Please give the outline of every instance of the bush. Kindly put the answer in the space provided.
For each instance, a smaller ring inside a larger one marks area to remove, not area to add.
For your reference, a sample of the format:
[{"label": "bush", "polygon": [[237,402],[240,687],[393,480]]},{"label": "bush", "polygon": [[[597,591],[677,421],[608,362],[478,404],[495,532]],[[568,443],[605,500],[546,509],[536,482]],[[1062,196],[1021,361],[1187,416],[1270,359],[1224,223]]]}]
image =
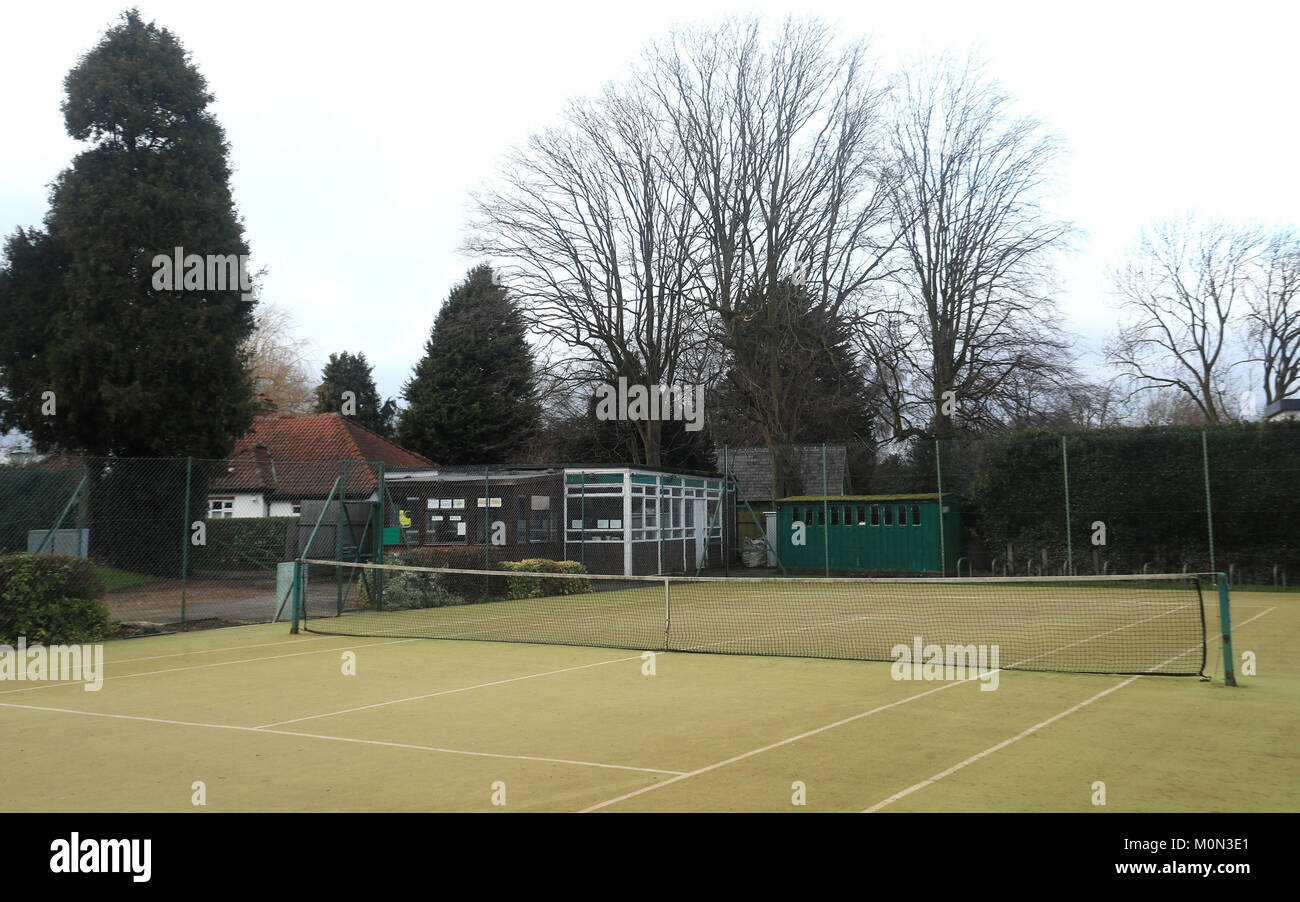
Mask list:
[{"label": "bush", "polygon": [[190,572],[213,571],[252,571],[273,570],[278,563],[287,559],[286,547],[289,530],[297,527],[299,517],[267,517],[259,518],[205,519],[206,545],[191,548]]},{"label": "bush", "polygon": [[386,572],[383,587],[384,610],[395,610],[438,607],[464,603],[461,597],[452,592],[445,584],[445,577],[439,574],[414,571],[396,573]]},{"label": "bush", "polygon": [[110,633],[109,610],[97,601],[104,595],[104,586],[94,565],[88,560],[64,555],[19,553],[0,557],[0,642],[13,646],[21,635],[31,644],[69,644],[98,641]]},{"label": "bush", "polygon": [[[590,580],[581,578],[556,579],[534,576],[513,576],[507,578],[507,597],[513,599],[589,593],[594,591]],[[574,561],[555,561],[547,559],[527,559],[517,562],[504,562],[498,565],[503,570],[517,572],[582,574],[588,573],[584,565]]]}]

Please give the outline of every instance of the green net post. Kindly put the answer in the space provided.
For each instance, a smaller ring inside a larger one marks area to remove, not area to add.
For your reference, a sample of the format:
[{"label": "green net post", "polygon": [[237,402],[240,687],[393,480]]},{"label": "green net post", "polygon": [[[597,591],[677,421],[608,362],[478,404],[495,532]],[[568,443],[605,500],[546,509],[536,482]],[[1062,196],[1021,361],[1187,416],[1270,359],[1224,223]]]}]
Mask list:
[{"label": "green net post", "polygon": [[1068,575],[1073,575],[1074,571],[1072,559],[1072,535],[1068,463],[1067,442],[1066,435],[1061,435],[1061,446],[1064,486],[1067,547],[1067,561]]},{"label": "green net post", "polygon": [[292,588],[290,593],[292,609],[292,617],[291,634],[298,634],[300,629],[300,622],[303,612],[303,595],[302,576],[304,565],[301,557],[294,561],[294,568]]},{"label": "green net post", "polygon": [[[485,488],[483,516],[485,566],[485,570],[490,571],[491,567],[490,553],[491,527],[490,513],[491,509],[490,478],[490,468],[485,465]],[[490,594],[490,578],[485,575],[484,580],[484,598]],[[469,527],[466,522],[466,531]],[[531,524],[525,524],[527,528]]]},{"label": "green net post", "polygon": [[[344,519],[346,499],[346,476],[347,460],[340,460],[340,466],[339,487],[336,520],[336,561],[343,561],[343,541]],[[343,612],[344,591],[343,586],[343,568],[336,568],[336,580],[337,614],[341,616]]]},{"label": "green net post", "polygon": [[189,522],[190,513],[192,474],[192,457],[187,457],[186,478],[186,489],[184,503],[182,539],[182,575],[181,608],[181,630],[186,631],[187,584],[188,570],[188,548],[190,544],[190,534],[191,526]]},{"label": "green net post", "polygon": [[1219,614],[1221,627],[1223,662],[1224,660],[1224,681],[1226,686],[1236,686],[1234,659],[1231,636],[1231,630],[1229,588],[1226,573],[1216,573],[1216,582],[1218,590],[1219,604]]}]

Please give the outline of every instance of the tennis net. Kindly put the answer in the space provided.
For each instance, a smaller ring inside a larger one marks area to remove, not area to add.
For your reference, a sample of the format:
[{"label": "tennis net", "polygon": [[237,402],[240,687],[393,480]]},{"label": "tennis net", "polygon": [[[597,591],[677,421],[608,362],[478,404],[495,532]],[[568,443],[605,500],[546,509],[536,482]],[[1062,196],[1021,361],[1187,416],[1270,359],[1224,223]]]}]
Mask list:
[{"label": "tennis net", "polygon": [[998,647],[1001,669],[1117,674],[1204,675],[1207,642],[1201,576],[1190,574],[1089,577],[922,578],[801,578],[639,577],[452,569],[313,560],[302,562],[297,609],[304,629],[313,633],[369,637],[458,639],[594,646],[645,650],[895,661],[900,649]]}]

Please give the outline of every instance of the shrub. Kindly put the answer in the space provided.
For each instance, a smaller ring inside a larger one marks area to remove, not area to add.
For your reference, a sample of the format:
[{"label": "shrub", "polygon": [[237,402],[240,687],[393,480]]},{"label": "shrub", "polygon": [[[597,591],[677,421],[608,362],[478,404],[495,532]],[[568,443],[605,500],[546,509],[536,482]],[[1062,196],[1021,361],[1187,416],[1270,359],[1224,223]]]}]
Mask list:
[{"label": "shrub", "polygon": [[445,577],[440,574],[411,571],[413,572],[385,573],[383,589],[384,610],[397,610],[417,608],[427,608],[463,604],[462,598],[451,591],[445,584]]},{"label": "shrub", "polygon": [[0,557],[0,642],[13,645],[21,635],[31,644],[69,644],[102,640],[110,633],[109,610],[97,601],[104,595],[104,586],[94,565],[88,560],[64,555],[19,553]]},{"label": "shrub", "polygon": [[[536,576],[513,576],[507,578],[507,597],[512,599],[590,593],[594,591],[590,580],[581,578],[555,579]],[[516,572],[582,574],[587,573],[585,566],[576,561],[555,561],[547,559],[527,559],[516,562],[504,562],[499,565],[500,569]]]}]

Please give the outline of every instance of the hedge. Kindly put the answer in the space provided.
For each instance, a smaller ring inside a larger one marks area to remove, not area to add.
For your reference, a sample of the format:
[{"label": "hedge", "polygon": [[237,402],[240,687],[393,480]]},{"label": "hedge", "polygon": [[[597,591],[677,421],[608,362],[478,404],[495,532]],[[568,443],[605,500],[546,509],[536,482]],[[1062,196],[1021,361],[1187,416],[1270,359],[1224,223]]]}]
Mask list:
[{"label": "hedge", "polygon": [[64,555],[20,553],[0,556],[0,642],[13,646],[21,635],[31,644],[71,644],[98,641],[108,636],[111,630],[108,609],[97,601],[104,595],[104,586],[93,564],[85,559]]}]

